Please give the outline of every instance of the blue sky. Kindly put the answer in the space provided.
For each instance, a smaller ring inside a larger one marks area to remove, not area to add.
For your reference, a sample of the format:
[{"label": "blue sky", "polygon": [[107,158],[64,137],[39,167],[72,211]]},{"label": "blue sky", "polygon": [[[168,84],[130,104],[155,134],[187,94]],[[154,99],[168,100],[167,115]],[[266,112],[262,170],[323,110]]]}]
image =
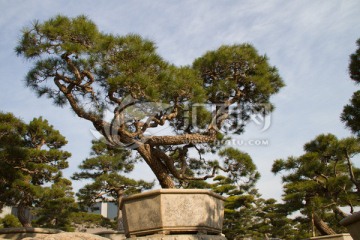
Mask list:
[{"label": "blue sky", "polygon": [[[65,171],[65,176],[70,177],[82,160],[88,156],[92,136],[90,131],[92,127],[90,123],[77,117],[68,107],[61,109],[52,105],[50,100],[44,98],[38,99],[24,84],[23,79],[31,64],[16,56],[14,50],[21,33],[22,28],[29,25],[33,20],[45,20],[59,13],[72,17],[82,14],[86,15],[96,23],[101,31],[121,35],[132,33],[137,33],[155,42],[161,55],[168,61],[177,65],[187,65],[209,50],[213,50],[224,44],[251,43],[262,53],[268,56],[271,64],[276,66],[287,86],[271,99],[277,108],[272,115],[270,128],[263,132],[252,122],[246,129],[245,134],[237,137],[239,143],[235,146],[251,155],[262,176],[257,186],[264,197],[281,198],[281,177],[273,175],[270,171],[272,163],[275,159],[303,154],[302,145],[322,133],[332,133],[341,138],[351,134],[338,119],[343,107],[357,88],[349,79],[347,69],[350,54],[356,50],[355,42],[360,36],[360,0],[301,0],[290,1],[270,0],[266,1],[254,0],[191,0],[173,1],[165,0],[139,1],[109,0],[105,1],[81,0],[74,1],[66,0],[0,0],[0,8],[2,12],[0,19],[0,79],[1,83],[0,110],[4,112],[11,112],[26,121],[30,121],[33,117],[43,116],[70,141],[66,147],[73,155],[70,161],[70,168]],[[146,165],[139,165],[133,176],[150,180],[155,178]],[[265,140],[266,144],[255,146],[253,140]],[[74,181],[73,186],[77,189],[84,183]]]}]

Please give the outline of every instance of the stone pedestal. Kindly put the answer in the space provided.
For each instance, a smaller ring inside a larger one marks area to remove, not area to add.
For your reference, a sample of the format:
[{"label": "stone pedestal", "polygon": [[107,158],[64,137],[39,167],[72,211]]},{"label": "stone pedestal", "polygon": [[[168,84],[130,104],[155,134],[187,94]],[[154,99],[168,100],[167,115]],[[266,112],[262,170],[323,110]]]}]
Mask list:
[{"label": "stone pedestal", "polygon": [[[121,205],[124,221],[125,234],[128,238],[149,235],[153,235],[151,239],[153,239],[154,234],[162,234],[164,239],[164,235],[175,234],[193,234],[195,233],[203,235],[201,239],[211,239],[204,236],[209,235],[213,235],[213,239],[219,238],[222,230],[223,220],[223,211],[224,209],[223,202],[225,198],[208,190],[190,189],[160,189],[130,196],[123,199]],[[169,239],[175,239],[168,235]]]},{"label": "stone pedestal", "polygon": [[324,236],[312,237],[311,236],[310,240],[350,240],[354,239],[349,235],[351,234],[345,233],[341,234],[329,235]]},{"label": "stone pedestal", "polygon": [[8,228],[0,229],[0,239],[21,239],[29,237],[36,237],[43,236],[52,235],[60,233],[63,233],[63,231],[55,229],[41,228],[24,227],[20,227],[18,228]]},{"label": "stone pedestal", "polygon": [[170,235],[154,234],[156,235],[151,235],[147,236],[139,237],[128,238],[127,240],[227,240],[224,236],[220,235],[212,235],[192,234],[188,234],[174,235]]},{"label": "stone pedestal", "polygon": [[347,217],[340,221],[340,224],[346,227],[354,240],[360,240],[360,212],[357,212]]}]

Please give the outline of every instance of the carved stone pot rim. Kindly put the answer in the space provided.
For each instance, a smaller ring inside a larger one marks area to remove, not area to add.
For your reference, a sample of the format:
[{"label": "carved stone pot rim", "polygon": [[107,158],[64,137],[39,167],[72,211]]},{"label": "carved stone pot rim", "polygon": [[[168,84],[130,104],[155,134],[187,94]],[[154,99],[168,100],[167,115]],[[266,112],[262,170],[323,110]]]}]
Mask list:
[{"label": "carved stone pot rim", "polygon": [[220,195],[213,192],[214,191],[203,189],[155,189],[157,190],[152,190],[136,194],[129,196],[123,198],[120,204],[120,208],[122,209],[124,202],[141,198],[148,197],[153,195],[166,194],[206,194],[214,197],[219,199],[223,201],[226,201],[226,197]]}]

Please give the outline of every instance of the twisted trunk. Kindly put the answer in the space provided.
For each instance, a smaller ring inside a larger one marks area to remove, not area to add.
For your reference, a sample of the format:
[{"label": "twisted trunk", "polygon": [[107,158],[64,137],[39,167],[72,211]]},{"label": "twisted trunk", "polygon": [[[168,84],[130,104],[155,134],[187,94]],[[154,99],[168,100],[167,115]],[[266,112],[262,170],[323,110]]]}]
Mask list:
[{"label": "twisted trunk", "polygon": [[313,196],[309,194],[308,193],[305,197],[306,203],[306,207],[310,207],[311,211],[310,210],[311,215],[312,231],[313,238],[315,235],[314,226],[319,231],[321,235],[332,235],[337,233],[332,229],[332,228],[328,226],[326,222],[324,222],[321,218],[314,210],[312,206],[311,200]]},{"label": "twisted trunk", "polygon": [[163,162],[152,153],[150,145],[146,144],[142,144],[144,145],[140,145],[137,149],[138,152],[143,158],[149,166],[155,175],[159,182],[162,188],[175,188],[175,186],[174,182],[171,177],[169,171]]},{"label": "twisted trunk", "polygon": [[162,155],[158,152],[162,150],[157,149],[158,146],[179,145],[187,144],[206,143],[212,142],[216,140],[216,135],[214,134],[205,135],[201,134],[182,134],[184,135],[170,136],[153,136],[148,139],[145,143],[140,145],[137,150],[149,166],[157,178],[162,188],[175,188],[173,178],[179,178],[176,175],[176,170],[171,168],[175,168],[174,163],[164,162],[162,160],[166,161],[166,159],[162,159]]},{"label": "twisted trunk", "polygon": [[314,213],[314,223],[316,228],[321,234],[322,235],[332,235],[337,233],[325,223],[318,215]]},{"label": "twisted trunk", "polygon": [[348,170],[350,177],[351,180],[355,186],[357,190],[357,193],[360,194],[360,182],[356,179],[353,169],[349,154],[348,153],[346,150],[346,157],[348,168]]},{"label": "twisted trunk", "polygon": [[18,210],[17,212],[18,218],[23,227],[32,227],[31,223],[30,214],[27,208],[27,207],[20,205],[18,206]]}]

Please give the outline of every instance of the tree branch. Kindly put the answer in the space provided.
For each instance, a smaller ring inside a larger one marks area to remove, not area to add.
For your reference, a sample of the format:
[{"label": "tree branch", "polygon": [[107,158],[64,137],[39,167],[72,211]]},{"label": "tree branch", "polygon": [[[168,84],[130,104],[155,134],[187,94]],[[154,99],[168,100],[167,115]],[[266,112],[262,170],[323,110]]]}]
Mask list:
[{"label": "tree branch", "polygon": [[61,79],[60,75],[57,74],[54,80],[55,83],[60,90],[65,96],[70,104],[75,113],[80,117],[88,120],[92,122],[94,126],[98,131],[102,130],[102,128],[104,125],[103,121],[92,114],[87,113],[83,108],[79,106],[76,100],[72,94],[72,93],[68,91],[68,88],[64,85],[60,83],[60,79]]},{"label": "tree branch", "polygon": [[146,143],[150,144],[152,146],[160,146],[177,145],[190,144],[190,143],[194,144],[205,143],[209,143],[213,142],[217,139],[216,138],[215,134],[208,135],[198,134],[182,134],[184,135],[170,136],[152,136],[148,138],[147,137]]},{"label": "tree branch", "polygon": [[69,57],[70,53],[67,52],[63,54],[62,53],[61,57],[67,64],[70,68],[74,74],[76,79],[76,84],[80,84],[82,80],[80,72],[78,69],[73,63]]},{"label": "tree branch", "polygon": [[170,172],[176,179],[181,180],[204,180],[215,177],[216,171],[218,169],[219,169],[225,172],[227,172],[231,170],[229,169],[225,169],[218,165],[214,166],[212,170],[212,173],[210,174],[204,175],[206,176],[196,177],[187,175],[184,173],[179,173],[179,172],[176,168],[174,162],[174,160],[162,151],[156,148],[152,148],[152,150],[157,157],[163,160],[163,161],[169,170]]},{"label": "tree branch", "polygon": [[348,169],[350,176],[352,182],[353,182],[356,187],[358,193],[360,193],[360,183],[356,180],[353,170],[349,155],[347,150],[345,150],[345,157],[347,161]]}]

